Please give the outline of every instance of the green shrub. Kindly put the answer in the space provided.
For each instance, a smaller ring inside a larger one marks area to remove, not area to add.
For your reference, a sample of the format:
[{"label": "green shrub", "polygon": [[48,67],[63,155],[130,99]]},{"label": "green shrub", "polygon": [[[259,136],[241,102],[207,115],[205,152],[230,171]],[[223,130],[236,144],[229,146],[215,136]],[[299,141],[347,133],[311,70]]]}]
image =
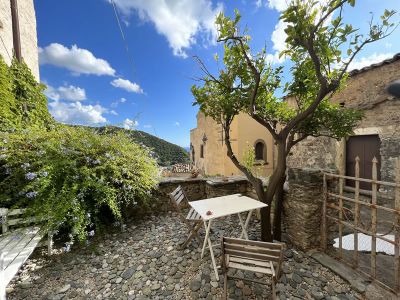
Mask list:
[{"label": "green shrub", "polygon": [[55,230],[61,227],[69,229],[72,235],[82,239],[87,235],[87,230],[91,225],[100,223],[104,209],[109,210],[116,220],[123,218],[123,211],[129,206],[138,206],[142,207],[148,204],[150,192],[156,183],[158,170],[155,161],[150,157],[149,152],[136,144],[124,134],[119,132],[107,135],[100,135],[86,128],[62,126],[57,126],[54,130],[48,131],[32,129],[17,133],[0,133],[0,189],[2,193],[0,197],[0,206],[27,207],[30,214],[42,219],[46,219],[46,229]]}]

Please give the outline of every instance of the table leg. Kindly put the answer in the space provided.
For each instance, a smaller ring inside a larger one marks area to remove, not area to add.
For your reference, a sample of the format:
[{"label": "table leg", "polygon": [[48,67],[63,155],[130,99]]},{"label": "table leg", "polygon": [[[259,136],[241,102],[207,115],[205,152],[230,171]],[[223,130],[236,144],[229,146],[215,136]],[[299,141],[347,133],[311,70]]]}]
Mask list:
[{"label": "table leg", "polygon": [[242,227],[242,232],[240,236],[241,239],[243,236],[248,240],[247,228],[252,215],[254,210],[250,210],[247,216],[245,223],[243,225],[243,221],[240,214],[238,214],[239,217],[239,221]]},{"label": "table leg", "polygon": [[209,220],[207,224],[207,221],[204,221],[204,225],[206,233],[205,232],[205,237],[202,249],[201,258],[203,258],[206,245],[207,245],[207,242],[209,238],[209,233],[211,224],[211,220]]},{"label": "table leg", "polygon": [[216,277],[216,280],[219,281],[218,271],[217,268],[214,255],[213,250],[213,248],[212,243],[210,238],[208,238],[208,244],[210,252],[210,254],[212,261],[213,266]]}]

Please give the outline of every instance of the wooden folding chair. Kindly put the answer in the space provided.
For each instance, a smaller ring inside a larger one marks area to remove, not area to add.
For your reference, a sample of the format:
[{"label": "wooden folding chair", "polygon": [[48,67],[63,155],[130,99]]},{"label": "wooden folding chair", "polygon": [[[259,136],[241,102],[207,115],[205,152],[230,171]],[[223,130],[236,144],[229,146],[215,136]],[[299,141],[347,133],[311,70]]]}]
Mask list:
[{"label": "wooden folding chair", "polygon": [[201,228],[203,224],[201,216],[191,207],[189,211],[186,218],[182,209],[183,206],[188,206],[188,200],[181,186],[178,186],[173,192],[169,194],[173,205],[175,207],[178,214],[183,223],[185,223],[189,231],[189,235],[185,242],[182,244],[181,248],[185,248],[191,240],[195,237],[201,245],[201,240],[198,233],[199,229]]},{"label": "wooden folding chair", "polygon": [[226,300],[228,296],[227,285],[228,278],[254,282],[260,284],[267,285],[267,282],[252,279],[230,276],[227,273],[229,269],[234,269],[247,271],[251,271],[264,274],[271,276],[272,286],[272,299],[276,300],[276,294],[275,285],[280,276],[281,270],[281,266],[283,259],[283,255],[284,243],[271,243],[233,238],[222,237],[222,271],[224,275],[224,296]]}]

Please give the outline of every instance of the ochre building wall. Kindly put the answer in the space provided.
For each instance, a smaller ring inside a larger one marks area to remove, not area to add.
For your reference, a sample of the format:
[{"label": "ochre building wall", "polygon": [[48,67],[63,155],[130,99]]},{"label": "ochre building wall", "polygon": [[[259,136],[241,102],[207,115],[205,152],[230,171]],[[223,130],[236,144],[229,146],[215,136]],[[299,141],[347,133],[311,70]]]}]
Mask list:
[{"label": "ochre building wall", "polygon": [[[199,112],[197,116],[197,127],[191,130],[190,134],[191,142],[191,155],[193,161],[193,148],[194,150],[194,164],[203,174],[210,175],[222,175],[226,176],[235,175],[242,175],[227,155],[227,150],[223,140],[222,127],[209,117],[205,117],[203,113]],[[256,141],[263,141],[266,148],[266,160],[258,162],[254,167],[254,171],[260,176],[265,177],[269,176],[272,172],[273,168],[273,145],[272,138],[265,128],[260,125],[246,114],[239,114],[232,122],[230,135],[233,151],[239,160],[243,162],[245,153],[250,147],[254,147]],[[200,158],[200,150],[202,144],[204,148],[204,157]],[[205,141],[202,139],[206,137]]]}]

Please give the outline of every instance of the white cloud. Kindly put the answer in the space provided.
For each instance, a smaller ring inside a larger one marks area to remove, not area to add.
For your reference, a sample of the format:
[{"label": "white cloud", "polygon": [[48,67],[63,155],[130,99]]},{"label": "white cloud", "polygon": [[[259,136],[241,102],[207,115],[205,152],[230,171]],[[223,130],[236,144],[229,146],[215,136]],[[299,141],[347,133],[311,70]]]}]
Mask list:
[{"label": "white cloud", "polygon": [[353,61],[349,66],[349,71],[352,70],[357,69],[361,69],[364,67],[374,64],[382,62],[382,61],[392,57],[395,55],[392,53],[385,53],[377,54],[379,53],[374,53],[370,55],[369,56],[361,57]]},{"label": "white cloud", "polygon": [[40,64],[48,64],[67,69],[77,75],[83,74],[104,75],[115,76],[115,71],[106,60],[95,57],[89,50],[78,48],[77,45],[72,45],[72,47],[68,48],[58,43],[53,43],[44,48],[39,48],[39,56]]},{"label": "white cloud", "polygon": [[211,41],[215,40],[217,34],[214,22],[216,15],[223,10],[223,5],[219,3],[214,6],[211,0],[170,0],[166,1],[154,0],[113,0],[117,6],[126,17],[130,15],[135,10],[142,21],[148,21],[153,23],[158,33],[165,36],[175,56],[187,57],[185,50],[195,44],[199,33],[203,34]]},{"label": "white cloud", "polygon": [[262,0],[256,0],[255,4],[257,8],[259,8],[263,5]]},{"label": "white cloud", "polygon": [[281,12],[287,9],[289,1],[290,0],[268,0],[267,3],[268,7],[272,9],[274,9],[280,12]]},{"label": "white cloud", "polygon": [[179,122],[175,122],[174,125],[176,126],[180,126],[180,123]]},{"label": "white cloud", "polygon": [[138,121],[129,119],[130,118],[128,118],[124,120],[123,124],[123,128],[128,129],[126,130],[130,129],[133,129],[139,125]]},{"label": "white cloud", "polygon": [[116,116],[119,114],[114,110],[111,110],[109,113]]},{"label": "white cloud", "polygon": [[271,40],[273,44],[272,50],[276,51],[272,54],[267,54],[267,56],[266,60],[269,62],[274,63],[280,63],[284,61],[286,57],[282,56],[280,59],[279,56],[280,52],[285,50],[286,48],[286,44],[285,39],[286,41],[287,36],[284,30],[286,29],[287,25],[288,24],[282,21],[284,20],[279,20],[279,21],[275,26],[275,28],[271,36]]},{"label": "white cloud", "polygon": [[110,106],[113,108],[119,107],[117,106],[121,103],[125,103],[127,100],[127,99],[122,97],[121,99],[120,97],[120,99],[113,102],[112,102]]},{"label": "white cloud", "polygon": [[47,87],[45,91],[44,92],[47,97],[53,100],[61,100],[59,99],[74,101],[82,101],[87,99],[86,97],[86,93],[85,89],[71,85],[67,86],[61,86],[57,88],[52,87],[51,85],[47,85]]},{"label": "white cloud", "polygon": [[146,124],[142,126],[144,127],[142,128],[152,128],[152,125],[148,124]]},{"label": "white cloud", "polygon": [[54,118],[58,121],[63,123],[74,124],[95,124],[104,123],[108,121],[102,114],[107,113],[107,109],[99,105],[82,105],[82,102],[67,103],[59,101],[49,102],[50,112]]},{"label": "white cloud", "polygon": [[[112,81],[111,80],[111,85],[118,88],[121,88],[129,92],[132,92],[142,94],[144,93],[143,89],[136,83],[132,83],[131,81],[124,79],[119,78]],[[122,102],[122,103],[126,101],[126,99]]]}]

